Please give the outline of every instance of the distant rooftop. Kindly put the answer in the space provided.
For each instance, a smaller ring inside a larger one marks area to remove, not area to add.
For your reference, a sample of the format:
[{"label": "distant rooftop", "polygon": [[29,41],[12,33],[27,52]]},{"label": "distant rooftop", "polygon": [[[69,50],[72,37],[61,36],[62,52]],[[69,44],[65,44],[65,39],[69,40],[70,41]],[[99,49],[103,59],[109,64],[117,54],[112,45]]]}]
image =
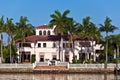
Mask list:
[{"label": "distant rooftop", "polygon": [[42,26],[37,26],[36,29],[50,29],[50,26],[46,25],[40,25]]}]

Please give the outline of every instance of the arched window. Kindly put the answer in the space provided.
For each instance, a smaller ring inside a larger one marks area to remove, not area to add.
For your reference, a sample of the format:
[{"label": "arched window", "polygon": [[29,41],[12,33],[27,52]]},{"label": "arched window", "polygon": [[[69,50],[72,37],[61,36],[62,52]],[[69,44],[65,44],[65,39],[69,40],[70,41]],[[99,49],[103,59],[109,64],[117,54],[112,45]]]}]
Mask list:
[{"label": "arched window", "polygon": [[45,32],[44,30],[43,35],[46,35],[46,31]]},{"label": "arched window", "polygon": [[50,35],[50,31],[48,31],[48,35]]},{"label": "arched window", "polygon": [[42,31],[39,31],[39,35],[42,35]]}]

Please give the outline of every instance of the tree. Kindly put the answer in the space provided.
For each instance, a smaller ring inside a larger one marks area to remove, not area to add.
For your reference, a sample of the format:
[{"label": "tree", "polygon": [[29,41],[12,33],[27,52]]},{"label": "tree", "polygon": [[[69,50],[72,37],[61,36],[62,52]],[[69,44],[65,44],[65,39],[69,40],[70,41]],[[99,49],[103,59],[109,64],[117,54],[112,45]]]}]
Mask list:
[{"label": "tree", "polygon": [[[77,35],[82,39],[80,40],[84,40],[86,44],[84,45],[85,49],[84,53],[85,51],[85,61],[87,61],[87,56],[89,52],[89,46],[90,48],[89,44],[86,43],[89,42],[90,36],[91,26],[90,17],[88,16],[84,18],[83,17],[82,24],[79,24],[81,25],[77,27]],[[81,45],[81,52],[82,54],[82,49],[83,45],[82,47],[82,41],[80,47]],[[80,54],[80,53],[79,52],[79,54]]]},{"label": "tree", "polygon": [[[85,53],[86,57],[88,55],[87,53],[94,53],[93,55],[94,55],[93,59],[94,58],[93,60],[95,61],[95,56],[94,48],[93,41],[97,41],[95,42],[102,40],[102,37],[99,30],[94,23],[90,21],[90,17],[88,16],[84,18],[83,17],[82,24],[79,23],[79,25],[76,30],[78,36],[80,37],[81,41],[83,41],[81,40],[85,41],[86,45],[83,46],[87,49],[85,49]],[[82,46],[83,48],[82,43],[82,42],[80,42],[81,50],[79,53],[79,60],[80,58],[80,53],[83,53]],[[88,45],[87,42],[92,42],[91,47],[91,49],[89,45],[91,44]],[[85,56],[85,62],[87,59]]]},{"label": "tree", "polygon": [[0,19],[0,31],[1,37],[0,35],[1,39],[1,53],[0,51],[1,55],[1,63],[3,60],[3,48],[2,50],[3,44],[2,46],[3,42],[3,35],[2,34],[4,26],[4,19],[3,15]]},{"label": "tree", "polygon": [[74,50],[74,42],[73,38],[76,34],[76,30],[79,25],[79,24],[74,21],[73,18],[69,18],[67,22],[67,26],[65,27],[66,33],[68,37],[70,42],[69,46],[71,49],[72,54],[73,52],[73,60],[76,60]]},{"label": "tree", "polygon": [[118,28],[111,24],[112,20],[108,17],[107,16],[104,22],[104,24],[100,24],[100,28],[98,29],[102,32],[105,32],[106,34],[106,55],[105,68],[107,68],[107,64],[108,56],[108,33],[111,32],[112,32]]},{"label": "tree", "polygon": [[[10,50],[9,45],[5,46],[4,45],[3,51],[4,55],[3,53],[4,59],[5,64],[6,63],[10,63]],[[11,44],[12,57],[12,61],[13,63],[17,62],[17,47],[15,45]]]},{"label": "tree", "polygon": [[[58,10],[55,10],[55,13],[50,15],[51,18],[52,18],[52,20],[51,19],[49,23],[50,26],[53,27],[53,26],[57,26],[55,27],[55,31],[54,32],[55,32],[55,34],[60,35],[61,36],[61,47],[59,47],[59,58],[60,60],[63,61],[63,35],[64,35],[64,33],[66,33],[65,28],[68,25],[66,24],[68,20],[68,17],[67,16],[71,12],[69,10],[64,11],[62,15]],[[60,48],[61,48],[61,51],[60,51]],[[60,56],[61,56],[61,59],[60,59]],[[60,44],[59,45],[60,46]],[[60,52],[62,52],[60,53]]]},{"label": "tree", "polygon": [[14,61],[12,59],[12,55],[11,44],[13,39],[12,38],[13,33],[14,31],[14,27],[15,27],[12,21],[14,19],[10,18],[11,19],[7,18],[7,20],[5,24],[5,28],[4,28],[8,35],[8,44],[10,52],[10,63]]},{"label": "tree", "polygon": [[[114,59],[117,59],[117,62],[118,64],[119,54],[120,40],[120,34],[116,34],[118,35],[112,35],[108,36],[108,40],[112,47],[114,47],[111,49],[115,51],[113,51],[114,55]],[[118,65],[117,66],[118,68]]]},{"label": "tree", "polygon": [[[99,42],[103,40],[103,39],[102,35],[101,35],[99,30],[94,23],[91,22],[89,26],[90,27],[89,30],[90,30],[88,35],[89,35],[90,40],[92,40],[91,49],[92,47],[91,52],[93,52],[93,56],[94,56],[93,60],[96,61],[95,53],[94,50],[94,46],[97,42]],[[93,41],[97,41],[96,42],[94,45],[93,42]]]},{"label": "tree", "polygon": [[[35,30],[34,32],[34,29],[32,25],[27,23],[28,22],[30,21],[26,18],[28,17],[25,17],[21,16],[19,22],[16,23],[17,31],[17,36],[16,34],[15,38],[21,38],[22,40],[21,45],[21,49],[23,47],[23,43],[25,43],[25,37],[30,35],[34,34]],[[21,61],[21,54],[23,53],[20,53],[20,63]],[[20,35],[20,33],[21,33],[21,34]]]}]

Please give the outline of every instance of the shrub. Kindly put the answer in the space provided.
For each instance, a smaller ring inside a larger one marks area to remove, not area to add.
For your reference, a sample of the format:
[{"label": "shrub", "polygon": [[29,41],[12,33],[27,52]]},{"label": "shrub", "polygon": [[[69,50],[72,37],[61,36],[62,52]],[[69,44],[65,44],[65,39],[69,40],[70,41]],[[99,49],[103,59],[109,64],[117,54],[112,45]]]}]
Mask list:
[{"label": "shrub", "polygon": [[32,54],[32,58],[31,63],[34,63],[36,60],[35,56],[36,58],[36,55],[34,54]]},{"label": "shrub", "polygon": [[72,63],[77,63],[77,61],[78,60],[74,59],[73,58]]}]

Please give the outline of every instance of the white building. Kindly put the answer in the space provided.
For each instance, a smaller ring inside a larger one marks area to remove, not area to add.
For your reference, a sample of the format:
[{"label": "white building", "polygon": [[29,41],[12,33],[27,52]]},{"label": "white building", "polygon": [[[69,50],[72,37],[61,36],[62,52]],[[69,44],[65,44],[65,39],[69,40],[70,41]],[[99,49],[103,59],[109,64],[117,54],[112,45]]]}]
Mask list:
[{"label": "white building", "polygon": [[[21,40],[17,40],[16,42],[18,50],[19,58],[20,62],[30,62],[31,60],[31,56],[34,55],[35,55],[36,61],[39,62],[44,62],[50,60],[59,60],[64,62],[68,62],[72,63],[73,56],[73,52],[71,50],[71,44],[67,37],[63,37],[63,51],[60,42],[61,41],[61,37],[54,34],[54,28],[55,27],[51,28],[47,25],[41,25],[43,26],[39,26],[35,28],[36,33],[35,35],[26,37],[25,43],[21,43]],[[96,41],[90,41],[86,40],[88,41],[80,40],[79,38],[75,37],[73,37],[74,45],[74,54],[76,59],[78,60],[79,58],[83,58],[83,56],[86,56],[87,59],[90,59],[90,56],[93,55],[94,57],[93,59],[95,60],[97,56],[97,50],[100,50],[100,46],[102,46],[100,44],[96,44]]]}]

